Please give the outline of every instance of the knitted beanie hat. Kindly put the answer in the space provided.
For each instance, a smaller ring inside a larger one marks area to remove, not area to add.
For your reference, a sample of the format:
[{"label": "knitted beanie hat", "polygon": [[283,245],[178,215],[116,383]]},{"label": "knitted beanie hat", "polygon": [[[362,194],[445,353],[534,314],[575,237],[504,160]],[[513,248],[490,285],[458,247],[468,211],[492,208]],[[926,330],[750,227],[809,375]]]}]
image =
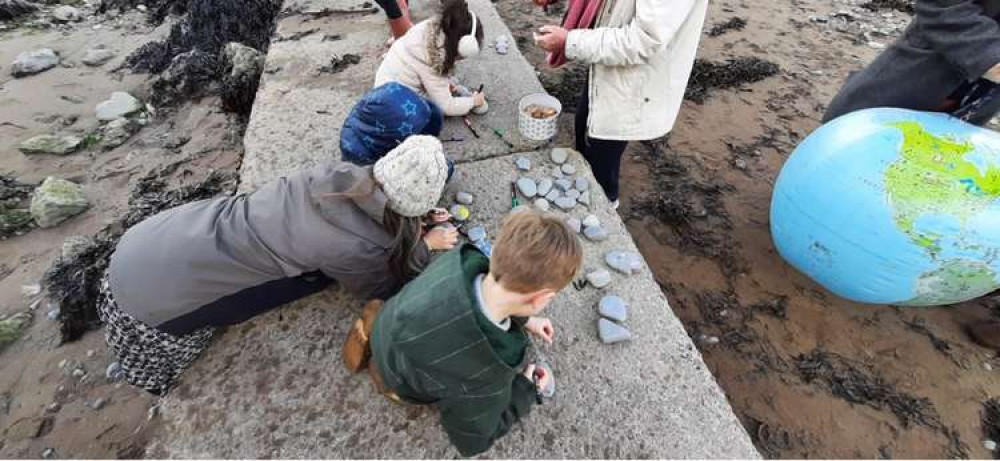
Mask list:
[{"label": "knitted beanie hat", "polygon": [[433,136],[412,135],[375,163],[373,171],[375,179],[380,185],[387,198],[389,208],[404,217],[416,217],[425,214],[435,206],[441,197],[447,177],[447,165],[441,142]]}]

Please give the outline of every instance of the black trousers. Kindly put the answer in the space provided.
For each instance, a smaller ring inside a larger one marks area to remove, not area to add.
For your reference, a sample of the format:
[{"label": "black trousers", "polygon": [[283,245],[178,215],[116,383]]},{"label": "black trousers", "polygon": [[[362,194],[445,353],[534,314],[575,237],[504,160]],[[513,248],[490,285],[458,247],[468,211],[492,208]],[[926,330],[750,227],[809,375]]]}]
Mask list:
[{"label": "black trousers", "polygon": [[402,16],[402,12],[396,0],[376,0],[376,2],[385,12],[387,16],[390,20],[399,18]]},{"label": "black trousers", "polygon": [[317,271],[290,278],[279,279],[246,289],[219,299],[196,310],[166,322],[154,328],[173,335],[182,336],[206,327],[218,327],[237,324],[277,307],[321,291],[331,285],[334,281]]},{"label": "black trousers", "polygon": [[589,115],[589,79],[584,85],[577,109],[575,120],[575,140],[576,148],[589,163],[595,177],[610,201],[619,200],[619,179],[621,159],[628,141],[604,140],[587,137],[587,123]]}]

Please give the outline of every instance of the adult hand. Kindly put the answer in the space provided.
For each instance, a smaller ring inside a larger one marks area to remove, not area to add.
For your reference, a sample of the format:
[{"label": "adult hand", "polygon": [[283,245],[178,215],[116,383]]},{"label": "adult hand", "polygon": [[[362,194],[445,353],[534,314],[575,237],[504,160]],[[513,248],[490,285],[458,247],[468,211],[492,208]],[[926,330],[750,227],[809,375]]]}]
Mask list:
[{"label": "adult hand", "polygon": [[458,231],[453,227],[438,226],[432,229],[425,235],[423,239],[428,248],[433,251],[446,250],[454,248],[458,242]]},{"label": "adult hand", "polygon": [[536,45],[548,52],[553,53],[563,51],[568,34],[567,30],[559,26],[551,25],[546,25],[539,29],[540,34],[534,34],[534,38]]},{"label": "adult hand", "polygon": [[535,317],[530,317],[525,325],[525,329],[546,341],[547,343],[551,344],[553,340],[554,330],[551,320],[547,318]]},{"label": "adult hand", "polygon": [[1000,84],[1000,62],[990,69],[984,77],[986,79],[994,83]]},{"label": "adult hand", "polygon": [[481,107],[486,104],[486,101],[484,92],[476,92],[473,94],[474,102],[474,106],[477,107]]},{"label": "adult hand", "polygon": [[433,208],[428,214],[429,219],[434,223],[441,223],[446,222],[452,218],[452,214],[443,208]]}]

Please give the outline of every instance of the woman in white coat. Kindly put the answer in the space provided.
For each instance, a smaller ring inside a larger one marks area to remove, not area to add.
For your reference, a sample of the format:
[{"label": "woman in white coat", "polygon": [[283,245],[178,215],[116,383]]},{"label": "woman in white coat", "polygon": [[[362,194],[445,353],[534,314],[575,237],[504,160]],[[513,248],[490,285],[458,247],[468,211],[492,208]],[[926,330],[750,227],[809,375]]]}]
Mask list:
[{"label": "woman in white coat", "polygon": [[584,18],[578,23],[565,25],[574,29],[551,25],[542,27],[534,39],[540,47],[553,54],[564,54],[566,59],[589,64],[589,78],[580,100],[576,116],[576,147],[589,162],[596,178],[615,207],[618,203],[620,160],[628,141],[653,139],[664,136],[672,129],[681,105],[696,53],[707,8],[707,0],[570,0],[570,9],[582,7],[583,11],[597,11],[596,17]]}]

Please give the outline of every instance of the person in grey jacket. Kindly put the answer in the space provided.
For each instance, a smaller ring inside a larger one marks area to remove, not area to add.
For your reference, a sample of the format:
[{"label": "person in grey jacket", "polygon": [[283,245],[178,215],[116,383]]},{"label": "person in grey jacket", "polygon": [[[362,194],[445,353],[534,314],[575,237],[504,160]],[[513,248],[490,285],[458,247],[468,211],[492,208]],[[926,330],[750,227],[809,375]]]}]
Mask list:
[{"label": "person in grey jacket", "polygon": [[390,297],[429,262],[430,250],[446,250],[457,244],[457,231],[444,225],[425,232],[424,217],[432,223],[447,220],[447,212],[434,212],[446,182],[447,166],[440,141],[427,135],[410,137],[371,167],[330,163],[291,174],[250,193],[195,202],[164,211],[129,229],[118,243],[103,282],[98,311],[106,326],[106,338],[130,383],[161,396],[207,345],[214,328],[239,323],[280,305],[322,290],[334,281],[362,299]]},{"label": "person in grey jacket", "polygon": [[872,107],[892,107],[926,111],[948,112],[974,124],[983,125],[1000,111],[1000,49],[1000,0],[915,0],[915,17],[901,38],[889,47],[865,69],[850,77],[830,105],[824,117],[824,123],[850,112]]}]

